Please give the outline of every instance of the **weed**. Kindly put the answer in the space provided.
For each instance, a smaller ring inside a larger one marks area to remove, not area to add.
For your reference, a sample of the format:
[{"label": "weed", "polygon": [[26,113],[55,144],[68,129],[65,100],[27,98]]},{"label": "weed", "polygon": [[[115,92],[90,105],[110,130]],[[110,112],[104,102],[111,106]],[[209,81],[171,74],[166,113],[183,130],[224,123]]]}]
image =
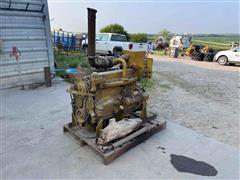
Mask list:
[{"label": "weed", "polygon": [[57,52],[57,51],[54,53],[55,57],[55,61],[58,69],[59,68],[77,68],[79,66],[83,68],[88,68],[91,66],[88,63],[87,57],[86,57],[79,53],[81,52],[75,53],[77,52],[72,53],[68,53],[68,54],[61,52]]},{"label": "weed", "polygon": [[88,61],[87,57],[82,55],[79,51],[68,51],[70,52],[63,51],[59,51],[59,50],[54,52],[56,67],[56,74],[64,78],[68,78],[68,74],[66,73],[65,69],[72,68],[76,68],[81,67],[82,70],[83,68],[84,73],[86,70],[87,74],[90,70],[91,69],[89,64]]},{"label": "weed", "polygon": [[140,82],[139,82],[142,87],[147,90],[150,90],[154,88],[158,85],[158,80],[156,79],[149,79],[143,78],[145,79],[141,79]]}]

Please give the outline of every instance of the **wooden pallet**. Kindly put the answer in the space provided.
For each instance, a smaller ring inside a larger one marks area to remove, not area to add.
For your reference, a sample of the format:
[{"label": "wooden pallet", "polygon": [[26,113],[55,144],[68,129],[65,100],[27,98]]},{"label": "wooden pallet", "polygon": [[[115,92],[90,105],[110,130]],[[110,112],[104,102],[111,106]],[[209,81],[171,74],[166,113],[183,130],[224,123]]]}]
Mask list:
[{"label": "wooden pallet", "polygon": [[[112,149],[105,152],[97,146],[95,137],[90,135],[88,136],[83,135],[83,134],[79,128],[75,127],[70,123],[66,124],[63,128],[64,132],[69,132],[70,134],[71,135],[79,140],[81,144],[84,144],[88,146],[89,150],[94,153],[99,160],[106,165],[110,164],[112,161],[119,157],[126,152],[139,144],[143,142],[156,133],[166,128],[166,121],[163,121],[151,120],[149,121],[144,123],[141,127],[141,128],[125,137],[116,141],[109,146],[107,146],[112,148]],[[121,144],[120,146],[116,146],[117,144]]]}]

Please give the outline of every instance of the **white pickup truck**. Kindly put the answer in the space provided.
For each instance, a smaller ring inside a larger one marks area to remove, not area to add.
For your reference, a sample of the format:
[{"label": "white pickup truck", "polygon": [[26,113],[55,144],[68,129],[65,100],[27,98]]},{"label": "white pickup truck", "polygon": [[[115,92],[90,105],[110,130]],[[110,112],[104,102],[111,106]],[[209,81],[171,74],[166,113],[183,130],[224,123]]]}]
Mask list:
[{"label": "white pickup truck", "polygon": [[[103,54],[117,56],[124,50],[135,51],[147,51],[148,45],[145,43],[139,43],[127,42],[127,39],[125,35],[113,33],[100,33],[96,35],[96,53],[101,54]],[[84,40],[82,44],[83,44],[83,47],[87,47],[87,39],[86,41]]]}]

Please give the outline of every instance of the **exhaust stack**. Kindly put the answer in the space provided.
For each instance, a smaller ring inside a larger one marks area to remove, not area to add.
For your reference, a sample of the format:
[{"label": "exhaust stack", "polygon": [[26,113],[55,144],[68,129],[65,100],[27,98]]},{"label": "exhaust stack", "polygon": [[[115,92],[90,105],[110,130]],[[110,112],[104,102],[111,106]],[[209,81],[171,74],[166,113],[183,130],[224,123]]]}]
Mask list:
[{"label": "exhaust stack", "polygon": [[90,65],[95,68],[104,70],[110,68],[114,65],[112,61],[113,59],[113,57],[96,57],[96,16],[97,10],[91,8],[87,8],[88,12],[88,60]]},{"label": "exhaust stack", "polygon": [[94,61],[96,54],[96,16],[97,10],[91,8],[87,8],[88,12],[88,56],[90,65],[92,65],[93,60]]}]

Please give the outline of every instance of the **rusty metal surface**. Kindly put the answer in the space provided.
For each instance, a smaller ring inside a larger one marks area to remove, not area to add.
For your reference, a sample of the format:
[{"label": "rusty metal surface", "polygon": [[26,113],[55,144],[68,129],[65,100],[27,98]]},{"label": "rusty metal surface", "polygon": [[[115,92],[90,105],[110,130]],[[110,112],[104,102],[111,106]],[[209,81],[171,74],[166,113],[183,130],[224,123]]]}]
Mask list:
[{"label": "rusty metal surface", "polygon": [[115,64],[112,63],[113,57],[96,57],[96,16],[97,10],[90,8],[86,9],[88,10],[88,60],[90,65],[95,68],[100,69],[106,69],[111,67]]},{"label": "rusty metal surface", "polygon": [[95,45],[96,41],[96,15],[97,11],[94,9],[88,8],[88,55],[89,57],[93,57],[94,59],[95,55],[96,49],[96,43]]}]

